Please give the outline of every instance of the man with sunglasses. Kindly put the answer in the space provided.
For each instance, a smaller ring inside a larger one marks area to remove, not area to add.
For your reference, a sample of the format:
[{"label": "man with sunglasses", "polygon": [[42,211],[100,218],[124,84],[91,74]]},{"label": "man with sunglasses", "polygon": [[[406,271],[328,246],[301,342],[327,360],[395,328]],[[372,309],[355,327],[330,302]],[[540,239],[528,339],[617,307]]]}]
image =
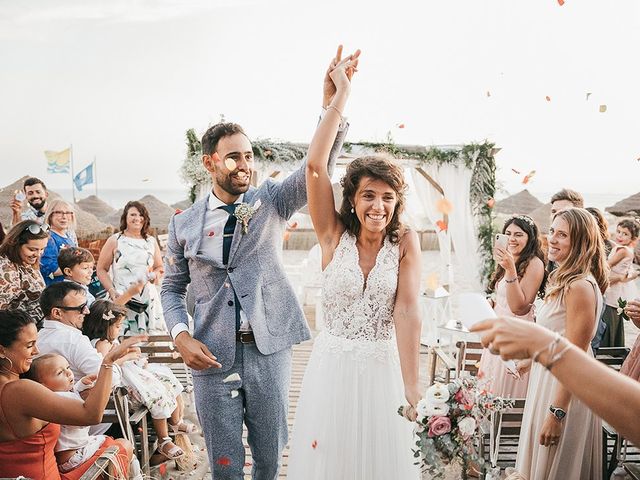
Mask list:
[{"label": "man with sunglasses", "polygon": [[[12,212],[12,224],[16,224],[22,220],[34,220],[43,223],[47,205],[48,191],[43,181],[35,177],[28,177],[23,184],[23,192],[18,191],[12,200],[10,205]],[[22,208],[24,199],[28,204],[27,208],[23,213]]]},{"label": "man with sunglasses", "polygon": [[[55,353],[61,355],[67,360],[76,381],[85,376],[99,373],[102,357],[92,345],[89,338],[81,333],[85,315],[89,313],[85,291],[82,285],[71,282],[60,282],[49,285],[41,294],[40,303],[45,318],[42,329],[38,333],[37,345],[40,354]],[[112,424],[101,424],[92,427],[90,434],[94,435],[103,434]],[[118,369],[114,369],[112,378],[113,386],[121,384],[121,377]]]}]

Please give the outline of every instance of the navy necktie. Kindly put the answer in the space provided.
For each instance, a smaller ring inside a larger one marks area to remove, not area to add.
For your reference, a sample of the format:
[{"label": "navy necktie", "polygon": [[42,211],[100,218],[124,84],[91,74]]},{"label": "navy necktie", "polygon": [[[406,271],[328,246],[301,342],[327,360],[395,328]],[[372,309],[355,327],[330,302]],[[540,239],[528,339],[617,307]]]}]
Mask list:
[{"label": "navy necktie", "polygon": [[[237,220],[237,218],[234,214],[237,204],[233,204],[229,205],[225,205],[218,208],[225,210],[229,215],[228,219],[224,227],[223,240],[223,253],[222,258],[224,266],[228,264],[229,255]],[[240,327],[240,305],[234,289],[233,291],[234,295],[235,315],[236,331],[238,331]]]}]

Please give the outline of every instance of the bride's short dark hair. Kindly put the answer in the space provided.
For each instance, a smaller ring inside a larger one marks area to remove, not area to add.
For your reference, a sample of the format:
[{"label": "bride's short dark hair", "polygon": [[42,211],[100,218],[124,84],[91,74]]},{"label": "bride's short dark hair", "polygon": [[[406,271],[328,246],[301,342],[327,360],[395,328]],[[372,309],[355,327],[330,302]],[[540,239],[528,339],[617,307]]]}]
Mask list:
[{"label": "bride's short dark hair", "polygon": [[340,219],[350,233],[355,236],[359,234],[361,225],[356,214],[352,212],[352,203],[362,178],[367,177],[382,181],[390,186],[396,194],[397,201],[392,218],[387,227],[386,233],[394,244],[400,241],[401,232],[406,227],[400,222],[400,217],[404,210],[407,186],[404,177],[403,169],[391,158],[383,155],[372,155],[358,158],[352,161],[347,167],[346,172],[341,181],[343,192],[343,197],[339,212]]}]

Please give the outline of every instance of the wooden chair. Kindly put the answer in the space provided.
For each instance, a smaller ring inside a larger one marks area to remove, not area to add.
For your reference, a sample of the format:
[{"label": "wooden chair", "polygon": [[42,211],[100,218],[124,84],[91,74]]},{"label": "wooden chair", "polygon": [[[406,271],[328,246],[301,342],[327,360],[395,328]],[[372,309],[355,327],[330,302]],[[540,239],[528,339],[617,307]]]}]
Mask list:
[{"label": "wooden chair", "polygon": [[436,347],[434,349],[431,367],[432,378],[436,378],[438,362],[440,362],[444,365],[445,371],[443,381],[448,384],[454,378],[459,378],[466,375],[472,376],[476,376],[478,372],[479,364],[483,349],[481,343],[477,342],[470,342],[458,341],[456,344],[456,349],[453,356],[445,352],[442,348]]},{"label": "wooden chair", "polygon": [[118,453],[119,449],[118,445],[112,445],[105,450],[96,460],[94,464],[81,476],[79,480],[97,480],[105,478],[106,475],[104,475],[107,471],[112,457]]},{"label": "wooden chair", "polygon": [[[602,455],[603,477],[608,479],[617,465],[622,441],[616,431],[609,425],[603,421],[602,436]],[[595,355],[596,360],[604,364],[617,371],[619,371],[630,350],[629,348],[621,347],[601,347],[596,350]]]},{"label": "wooden chair", "polygon": [[191,370],[184,362],[178,351],[174,348],[173,340],[170,335],[150,335],[146,344],[140,346],[141,352],[146,355],[149,363],[159,363],[166,364],[172,371],[181,383],[186,393],[192,394],[193,390],[193,379]]},{"label": "wooden chair", "polygon": [[[515,466],[516,457],[521,430],[525,404],[525,399],[514,399],[514,407],[503,412],[496,412],[491,414],[489,429],[481,432],[479,443],[479,456],[485,460],[487,466],[498,466],[502,469]],[[492,450],[495,454],[495,465],[491,465],[491,454]]]}]

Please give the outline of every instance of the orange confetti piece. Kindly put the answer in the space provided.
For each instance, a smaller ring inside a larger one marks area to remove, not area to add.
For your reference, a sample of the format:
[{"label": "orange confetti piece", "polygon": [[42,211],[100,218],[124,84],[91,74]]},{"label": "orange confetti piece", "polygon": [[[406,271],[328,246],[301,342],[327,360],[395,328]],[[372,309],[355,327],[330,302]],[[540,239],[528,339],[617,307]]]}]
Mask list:
[{"label": "orange confetti piece", "polygon": [[599,106],[599,112],[601,113],[605,113],[607,110],[607,105],[603,105],[605,104]]},{"label": "orange confetti piece", "polygon": [[287,231],[285,231],[283,237],[283,239],[285,242],[288,241],[291,235],[291,232]]},{"label": "orange confetti piece", "polygon": [[451,213],[453,209],[453,205],[448,199],[444,198],[440,199],[436,202],[436,207],[439,212],[447,215]]},{"label": "orange confetti piece", "polygon": [[167,471],[167,464],[165,463],[161,463],[159,467],[159,473],[163,476],[165,476]]},{"label": "orange confetti piece", "polygon": [[318,444],[317,440],[314,440],[311,445],[313,449],[316,449]]},{"label": "orange confetti piece", "polygon": [[176,209],[174,214],[177,215],[181,214],[184,211],[180,209]]},{"label": "orange confetti piece", "polygon": [[448,229],[448,225],[442,220],[438,220],[437,222],[436,220],[436,225],[439,229],[441,231],[445,231],[445,233]]},{"label": "orange confetti piece", "polygon": [[216,462],[219,465],[223,466],[227,466],[231,465],[231,461],[229,457],[223,456],[224,457],[219,457]]},{"label": "orange confetti piece", "polygon": [[537,171],[533,170],[530,172],[524,177],[522,182],[523,184],[527,184],[535,174],[536,172]]},{"label": "orange confetti piece", "polygon": [[224,163],[226,168],[230,171],[234,171],[236,169],[237,165],[235,161],[236,160],[230,159],[232,158],[227,158]]},{"label": "orange confetti piece", "polygon": [[545,97],[546,101],[550,102],[551,101],[551,97],[549,96],[547,96]]},{"label": "orange confetti piece", "polygon": [[490,198],[487,202],[487,204],[488,208],[492,209],[493,208],[495,204],[495,200],[494,198]]},{"label": "orange confetti piece", "polygon": [[288,225],[288,228],[292,229],[296,229],[298,226],[298,222],[293,222],[292,224]]},{"label": "orange confetti piece", "polygon": [[565,0],[558,0],[558,4],[561,6],[563,6],[565,2],[563,1]]}]

